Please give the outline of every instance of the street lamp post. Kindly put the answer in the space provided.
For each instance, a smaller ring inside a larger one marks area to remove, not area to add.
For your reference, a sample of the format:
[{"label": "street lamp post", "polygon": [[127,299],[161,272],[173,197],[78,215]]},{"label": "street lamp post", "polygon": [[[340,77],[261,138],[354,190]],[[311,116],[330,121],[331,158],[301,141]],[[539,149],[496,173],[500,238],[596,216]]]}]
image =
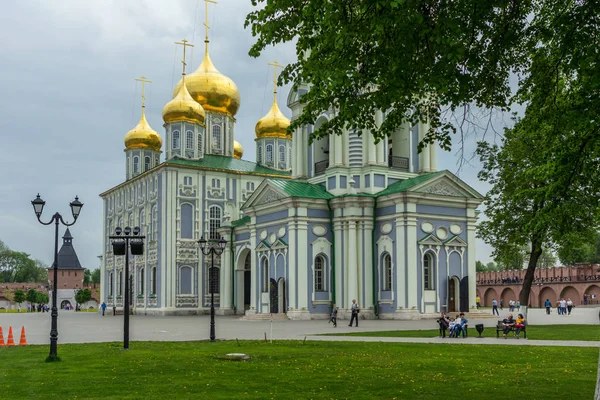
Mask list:
[{"label": "street lamp post", "polygon": [[62,216],[57,211],[48,222],[42,222],[41,217],[45,203],[38,194],[36,198],[31,202],[38,221],[44,225],[49,225],[54,222],[55,224],[55,242],[54,251],[53,274],[52,304],[50,342],[50,353],[48,359],[50,361],[58,361],[59,359],[57,352],[57,340],[58,336],[57,323],[58,312],[57,307],[57,293],[58,249],[58,236],[59,222],[68,227],[75,224],[80,213],[83,203],[80,202],[77,196],[75,198],[70,204],[72,215],[74,219],[72,223],[68,223],[64,221]]},{"label": "street lamp post", "polygon": [[145,236],[140,235],[140,227],[135,227],[132,232],[131,227],[125,227],[123,231],[119,226],[115,230],[115,235],[109,237],[112,241],[113,251],[114,255],[125,255],[125,269],[124,273],[125,277],[124,288],[125,288],[123,297],[124,305],[124,341],[123,347],[126,351],[129,347],[129,314],[130,298],[131,294],[129,288],[129,253],[128,249],[130,249],[132,255],[142,255]]},{"label": "street lamp post", "polygon": [[221,239],[217,241],[215,240],[207,241],[202,236],[198,243],[200,244],[200,248],[202,252],[205,256],[211,254],[211,268],[209,271],[209,282],[211,298],[210,313],[210,341],[214,342],[216,337],[215,332],[215,322],[214,299],[214,283],[213,272],[212,268],[214,267],[214,255],[221,255],[224,250],[226,245],[226,241],[221,237]]}]

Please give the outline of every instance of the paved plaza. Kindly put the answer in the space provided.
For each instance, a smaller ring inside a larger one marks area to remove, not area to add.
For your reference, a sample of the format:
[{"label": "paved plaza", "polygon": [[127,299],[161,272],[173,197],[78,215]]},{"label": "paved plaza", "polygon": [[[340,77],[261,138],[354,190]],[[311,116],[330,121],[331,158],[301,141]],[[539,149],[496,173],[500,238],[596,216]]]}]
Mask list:
[{"label": "paved plaza", "polygon": [[[363,331],[379,331],[438,328],[435,320],[398,321],[392,320],[361,320],[358,327],[348,327],[348,320],[339,320],[337,329],[325,320],[295,321],[268,320],[254,321],[242,320],[237,316],[216,316],[216,333],[218,339],[264,340],[265,336],[272,339],[311,340],[349,340],[395,342],[458,343],[529,345],[600,346],[600,342],[513,340],[505,340],[499,341],[496,337],[495,326],[497,318],[470,319],[469,326],[481,323],[486,327],[483,333],[484,338],[469,337],[465,339],[415,338],[340,337],[316,336],[325,333],[339,333]],[[209,315],[163,317],[134,315],[130,317],[130,340],[135,341],[174,341],[205,340],[209,339]],[[104,317],[96,313],[78,313],[71,311],[60,311],[58,320],[59,326],[59,343],[117,342],[123,340],[123,316],[108,314]],[[49,337],[51,317],[49,313],[11,313],[0,315],[0,325],[3,329],[6,341],[9,326],[13,326],[13,333],[18,344],[21,327],[25,326],[28,344],[49,344]],[[560,324],[600,324],[599,317],[600,308],[577,308],[571,316],[558,316],[555,311],[549,316],[542,310],[532,308],[529,312],[529,323],[535,325]],[[508,312],[505,308],[502,317]]]}]

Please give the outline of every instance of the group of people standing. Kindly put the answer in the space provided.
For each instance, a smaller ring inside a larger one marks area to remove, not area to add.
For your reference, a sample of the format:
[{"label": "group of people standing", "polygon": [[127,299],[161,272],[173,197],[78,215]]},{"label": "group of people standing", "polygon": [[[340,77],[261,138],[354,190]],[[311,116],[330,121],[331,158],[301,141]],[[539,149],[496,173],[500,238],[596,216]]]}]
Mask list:
[{"label": "group of people standing", "polygon": [[[562,298],[557,301],[556,306],[558,315],[571,315],[572,309],[575,307],[573,302],[570,298],[566,299]],[[550,315],[552,307],[552,305],[549,299],[546,299],[545,304],[546,311],[547,315]]]},{"label": "group of people standing", "polygon": [[[498,304],[501,311],[502,309],[503,311],[504,304],[504,300],[502,299],[501,298],[499,304],[495,297],[492,301],[492,314],[495,315],[499,315]],[[519,300],[509,300],[509,311],[512,312],[516,311],[520,311],[521,304]]]}]

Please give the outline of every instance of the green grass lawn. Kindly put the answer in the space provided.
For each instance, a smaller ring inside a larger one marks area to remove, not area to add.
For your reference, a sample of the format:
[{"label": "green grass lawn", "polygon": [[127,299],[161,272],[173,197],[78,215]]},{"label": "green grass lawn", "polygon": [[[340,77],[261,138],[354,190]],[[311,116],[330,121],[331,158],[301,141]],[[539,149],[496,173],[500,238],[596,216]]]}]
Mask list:
[{"label": "green grass lawn", "polygon": [[[593,341],[600,341],[600,326],[596,325],[548,325],[536,326],[534,325],[527,328],[527,335],[528,339],[543,340],[570,340]],[[430,330],[407,330],[345,333],[333,334],[324,334],[328,336],[360,336],[383,337],[413,337],[424,338],[439,337],[439,329],[432,329]],[[495,327],[485,327],[482,337],[496,337],[496,331]],[[473,326],[468,329],[468,337],[475,337],[479,335]]]},{"label": "green grass lawn", "polygon": [[[301,399],[318,398],[387,399],[398,398],[415,399],[485,399],[502,397],[508,390],[520,393],[519,397],[531,399],[592,398],[594,392],[598,359],[598,348],[473,345],[325,342],[280,341],[270,343],[243,340],[239,348],[235,341],[200,342],[131,342],[129,351],[123,351],[120,343],[58,345],[62,362],[45,363],[49,346],[7,347],[0,348],[0,399],[163,399]],[[242,352],[253,356],[250,361],[226,361],[219,358],[229,352]]]}]

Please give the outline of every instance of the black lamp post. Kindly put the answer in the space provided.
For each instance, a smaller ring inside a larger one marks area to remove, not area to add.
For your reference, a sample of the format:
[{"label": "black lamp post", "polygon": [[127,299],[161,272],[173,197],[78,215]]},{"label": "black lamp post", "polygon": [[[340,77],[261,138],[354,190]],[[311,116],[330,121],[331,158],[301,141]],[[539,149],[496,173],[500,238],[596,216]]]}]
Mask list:
[{"label": "black lamp post", "polygon": [[72,214],[74,219],[72,223],[68,223],[64,221],[62,216],[58,212],[53,215],[49,222],[44,222],[40,219],[45,205],[45,201],[41,199],[39,193],[36,198],[31,202],[38,221],[44,225],[49,225],[54,222],[55,224],[55,241],[54,252],[52,302],[51,322],[50,343],[50,353],[48,359],[50,361],[55,361],[59,360],[57,353],[57,340],[58,336],[57,323],[58,312],[57,307],[57,286],[58,254],[58,234],[59,222],[68,227],[75,224],[83,206],[76,195],[74,202],[73,200],[70,204]]},{"label": "black lamp post", "polygon": [[216,240],[206,241],[203,236],[199,241],[201,251],[205,255],[211,255],[211,268],[209,271],[209,282],[211,298],[210,313],[211,318],[210,321],[210,341],[213,342],[215,341],[215,325],[214,296],[214,280],[212,275],[214,264],[214,255],[221,255],[226,247],[226,242],[221,236],[221,239],[217,241]]},{"label": "black lamp post", "polygon": [[140,228],[138,227],[133,228],[133,232],[130,227],[125,227],[123,231],[119,226],[115,230],[115,235],[109,236],[109,239],[113,240],[112,244],[114,255],[125,255],[125,271],[124,294],[123,298],[124,304],[124,343],[123,347],[126,351],[129,347],[129,313],[130,299],[131,295],[128,282],[129,278],[129,255],[127,250],[130,249],[132,255],[142,255],[144,250],[144,242],[145,236],[140,235]]}]

